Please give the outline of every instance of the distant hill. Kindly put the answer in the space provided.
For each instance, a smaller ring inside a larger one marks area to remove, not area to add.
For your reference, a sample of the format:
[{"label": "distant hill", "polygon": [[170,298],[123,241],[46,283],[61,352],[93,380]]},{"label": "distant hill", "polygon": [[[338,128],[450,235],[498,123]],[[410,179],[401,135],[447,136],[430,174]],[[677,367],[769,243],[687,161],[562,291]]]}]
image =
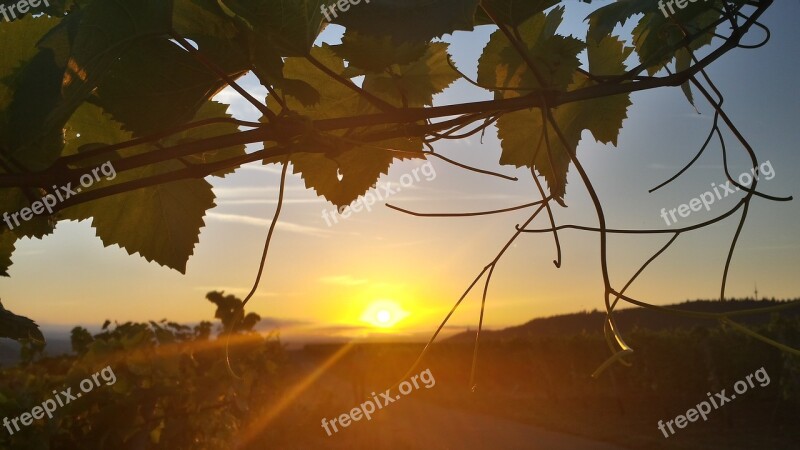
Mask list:
[{"label": "distant hill", "polygon": [[[584,312],[534,319],[524,324],[499,330],[482,330],[481,341],[521,339],[564,336],[585,333],[594,334],[602,333],[606,312],[595,310],[590,312]],[[621,330],[628,331],[637,328],[656,331],[681,328],[690,329],[696,326],[712,327],[718,325],[715,321],[688,318],[644,308],[636,307],[614,311],[615,322]],[[794,300],[761,300],[745,299],[741,300],[718,301],[698,300],[665,306],[700,312],[718,313],[775,306]],[[751,326],[768,323],[771,319],[770,313],[761,315],[736,317],[737,322]],[[475,330],[470,330],[450,337],[447,342],[474,341]],[[800,317],[800,306],[780,312],[785,317]]]},{"label": "distant hill", "polygon": [[[45,350],[45,354],[49,356],[59,356],[71,352],[71,342],[68,336],[66,338],[61,334],[52,335],[53,334],[44,333],[47,344]],[[16,342],[10,339],[1,338],[0,341],[0,366],[5,367],[14,365],[18,363],[20,358],[20,345]]]}]

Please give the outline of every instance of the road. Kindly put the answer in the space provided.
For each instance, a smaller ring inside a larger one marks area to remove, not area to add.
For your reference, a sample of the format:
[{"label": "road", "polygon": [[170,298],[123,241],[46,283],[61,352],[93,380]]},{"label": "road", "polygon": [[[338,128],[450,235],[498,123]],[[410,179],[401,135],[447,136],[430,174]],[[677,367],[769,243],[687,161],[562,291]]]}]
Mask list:
[{"label": "road", "polygon": [[626,450],[621,447],[552,431],[503,419],[457,410],[453,410],[417,401],[412,398],[404,398],[375,413],[370,422],[363,418],[329,437],[320,429],[320,438],[312,438],[300,444],[297,448],[395,450],[416,449],[447,450],[519,449],[532,450]]}]

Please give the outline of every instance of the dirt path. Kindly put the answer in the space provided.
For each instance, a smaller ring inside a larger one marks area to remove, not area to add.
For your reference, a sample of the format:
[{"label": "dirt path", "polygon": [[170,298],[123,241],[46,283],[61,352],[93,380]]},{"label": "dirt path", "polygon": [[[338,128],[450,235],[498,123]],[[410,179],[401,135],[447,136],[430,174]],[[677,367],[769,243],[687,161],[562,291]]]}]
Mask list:
[{"label": "dirt path", "polygon": [[468,412],[447,409],[418,401],[411,398],[406,398],[376,413],[371,421],[360,420],[328,438],[322,430],[319,439],[313,438],[300,444],[298,448],[363,449],[377,450],[418,449],[451,449],[456,450],[505,449],[548,450],[625,450],[620,447],[543,429],[503,419]]}]

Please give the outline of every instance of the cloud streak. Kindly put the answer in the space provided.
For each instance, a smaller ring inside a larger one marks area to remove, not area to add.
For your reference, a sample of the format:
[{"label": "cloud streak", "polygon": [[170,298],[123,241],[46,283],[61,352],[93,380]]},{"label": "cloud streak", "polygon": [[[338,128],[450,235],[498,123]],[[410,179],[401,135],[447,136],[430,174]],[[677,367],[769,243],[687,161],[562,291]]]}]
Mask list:
[{"label": "cloud streak", "polygon": [[341,285],[346,286],[353,286],[362,285],[368,283],[368,279],[362,279],[353,277],[349,275],[341,275],[337,276],[326,276],[319,279],[319,281],[324,283]]},{"label": "cloud streak", "polygon": [[[207,214],[207,218],[215,221],[260,227],[269,227],[271,220],[244,215],[211,212]],[[307,226],[281,221],[280,220],[275,228],[279,230],[301,234],[318,237],[325,237],[329,235],[329,231],[318,228]]]}]

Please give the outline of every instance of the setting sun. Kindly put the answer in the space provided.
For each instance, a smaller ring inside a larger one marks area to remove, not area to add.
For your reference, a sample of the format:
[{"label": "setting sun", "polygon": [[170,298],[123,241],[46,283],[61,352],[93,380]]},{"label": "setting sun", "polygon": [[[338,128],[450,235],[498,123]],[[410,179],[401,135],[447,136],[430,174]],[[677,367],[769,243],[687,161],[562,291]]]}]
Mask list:
[{"label": "setting sun", "polygon": [[392,300],[377,300],[369,305],[362,315],[361,320],[375,327],[382,328],[389,328],[394,326],[409,315],[402,307]]},{"label": "setting sun", "polygon": [[380,310],[377,314],[377,321],[382,324],[386,324],[390,322],[392,317],[390,312],[386,310]]}]

